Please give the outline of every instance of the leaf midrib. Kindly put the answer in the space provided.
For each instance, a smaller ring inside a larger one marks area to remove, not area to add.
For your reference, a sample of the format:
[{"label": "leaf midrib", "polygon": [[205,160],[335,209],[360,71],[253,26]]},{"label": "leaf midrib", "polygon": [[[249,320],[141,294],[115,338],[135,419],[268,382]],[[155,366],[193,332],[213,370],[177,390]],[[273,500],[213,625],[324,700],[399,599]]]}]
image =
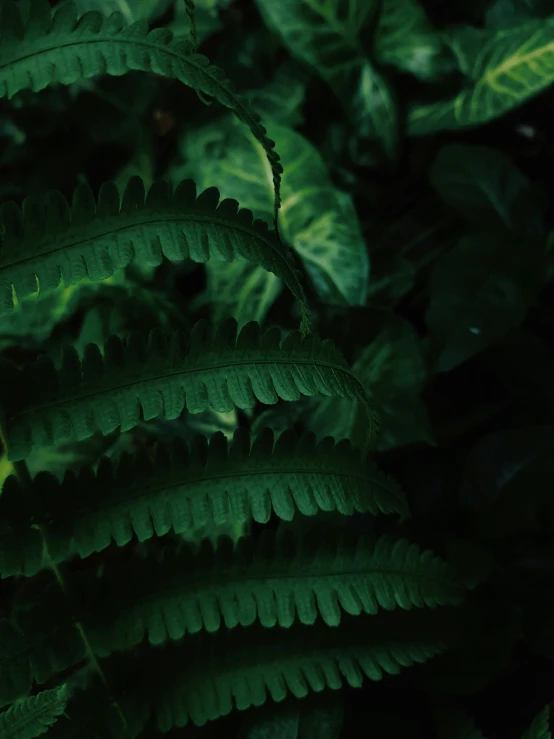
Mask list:
[{"label": "leaf midrib", "polygon": [[[275,464],[267,469],[249,470],[242,470],[236,473],[230,472],[224,472],[220,474],[211,473],[211,469],[207,465],[205,470],[208,474],[206,476],[155,485],[148,487],[144,486],[134,494],[117,499],[111,498],[110,501],[120,505],[145,498],[151,496],[156,497],[164,491],[179,490],[187,485],[224,479],[236,479],[273,474],[277,472],[281,475],[314,475],[331,476],[357,480],[363,483],[369,483],[392,495],[395,501],[399,501],[406,507],[403,500],[398,497],[394,490],[383,481],[369,474],[358,473],[350,471],[346,472],[331,468],[327,469],[314,466],[308,466],[304,469],[296,467],[288,468],[281,468]],[[95,497],[87,499],[90,504],[77,513],[84,511],[83,519],[89,513],[95,513],[108,507],[105,500],[99,500]],[[70,512],[75,514],[75,508]]]},{"label": "leaf midrib", "polygon": [[[52,409],[59,406],[76,402],[83,402],[93,397],[111,394],[115,391],[127,389],[134,386],[155,382],[180,375],[185,375],[208,370],[223,370],[240,366],[251,365],[256,367],[260,365],[277,365],[290,366],[301,365],[326,367],[337,372],[342,372],[351,378],[361,391],[362,398],[368,398],[361,383],[354,375],[350,369],[333,363],[329,361],[315,359],[296,359],[292,358],[288,361],[281,359],[260,359],[252,358],[218,364],[208,364],[204,366],[187,369],[183,368],[143,379],[137,378],[131,381],[99,390],[77,395],[68,396],[48,402],[36,405],[31,408],[13,414],[12,419],[20,419],[25,416]],[[276,396],[281,397],[279,393],[275,390]],[[256,393],[252,392],[257,399]]]},{"label": "leaf midrib", "polygon": [[[156,214],[149,218],[144,217],[132,223],[128,223],[117,228],[99,230],[93,235],[76,240],[72,240],[69,235],[67,240],[59,246],[57,245],[51,249],[43,249],[21,259],[0,263],[0,272],[5,269],[15,268],[28,262],[50,256],[65,249],[79,246],[108,236],[115,233],[120,233],[128,230],[158,223],[179,223],[183,221],[188,222],[203,223],[239,232],[262,241],[285,263],[287,270],[291,269],[284,254],[273,244],[271,239],[267,239],[262,233],[253,228],[249,229],[241,224],[219,218],[215,215],[205,217],[195,214],[186,214],[175,216],[161,216]],[[93,222],[80,226],[71,226],[67,231],[90,228]],[[54,240],[60,235],[53,232],[48,235]],[[129,214],[122,214],[118,216],[110,216],[117,220]],[[98,221],[104,220],[98,217]],[[23,238],[22,243],[27,239]]]},{"label": "leaf midrib", "polygon": [[[170,40],[166,45],[153,43],[140,37],[124,35],[122,31],[117,34],[104,36],[100,34],[83,37],[49,45],[39,45],[29,53],[8,60],[0,64],[0,71],[9,66],[21,63],[34,57],[74,46],[85,46],[92,44],[109,43],[107,44],[119,43],[134,46],[142,46],[172,56],[180,61],[190,64],[194,69],[203,74],[221,90],[227,95],[235,96],[217,77],[207,74],[206,70],[210,69],[211,65],[201,66],[190,61],[198,54],[182,54],[171,48],[171,44],[175,39]],[[237,97],[236,101],[240,104],[241,102]]]},{"label": "leaf midrib", "polygon": [[[222,578],[219,582],[210,581],[208,573],[203,573],[203,577],[198,580],[191,579],[183,585],[173,584],[154,592],[149,592],[140,597],[140,602],[130,606],[127,618],[134,614],[129,611],[151,603],[159,603],[159,599],[169,599],[183,594],[183,589],[189,586],[192,592],[187,594],[194,597],[193,592],[201,591],[222,590],[228,584],[233,588],[240,588],[241,584],[252,583],[259,583],[279,580],[284,581],[325,580],[339,577],[344,578],[352,578],[365,575],[386,575],[392,577],[402,577],[406,579],[414,579],[439,585],[448,588],[457,584],[441,576],[434,576],[416,571],[410,571],[407,566],[404,570],[393,567],[372,567],[365,564],[358,569],[343,569],[335,571],[316,572],[315,569],[308,571],[310,565],[303,564],[302,575],[283,571],[266,571],[253,575],[247,572],[241,573],[232,573],[232,567],[219,569],[215,574]],[[302,558],[300,557],[290,563],[291,570],[295,565],[302,565]],[[379,602],[375,591],[373,595],[377,601],[380,611],[382,607]],[[406,610],[399,605],[394,598],[397,608]],[[345,609],[340,605],[341,612],[346,613]],[[249,567],[253,563],[249,563],[243,567]],[[313,594],[313,587],[309,590]],[[117,597],[113,600],[117,604]],[[316,609],[321,612],[316,604]],[[149,631],[146,627],[145,634]],[[334,588],[335,593],[339,590]],[[352,557],[356,556],[355,552]],[[201,597],[200,593],[197,598]]]}]

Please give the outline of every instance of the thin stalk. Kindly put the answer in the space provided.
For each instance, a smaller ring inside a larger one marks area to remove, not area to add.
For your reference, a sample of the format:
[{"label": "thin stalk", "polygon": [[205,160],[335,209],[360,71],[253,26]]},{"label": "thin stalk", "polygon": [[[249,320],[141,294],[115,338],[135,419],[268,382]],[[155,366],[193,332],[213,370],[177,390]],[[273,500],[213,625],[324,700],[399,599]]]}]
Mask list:
[{"label": "thin stalk", "polygon": [[195,7],[194,0],[184,0],[187,14],[190,20],[190,35],[192,39],[193,43],[193,51],[196,52],[198,44],[197,39],[197,32],[195,16]]},{"label": "thin stalk", "polygon": [[[131,736],[128,724],[122,710],[112,694],[106,677],[94,653],[82,624],[75,618],[74,623],[85,646],[85,649],[90,665],[100,678],[106,689],[111,703],[115,708],[121,719],[127,735]],[[39,511],[41,507],[33,493],[32,480],[29,470],[25,461],[12,462],[14,473],[18,480],[22,490],[27,498],[32,510]],[[69,610],[72,611],[68,590],[60,569],[50,555],[46,533],[42,525],[34,523],[32,527],[40,532],[46,557],[60,587]],[[0,427],[0,442],[4,450],[8,450],[4,435]]]}]

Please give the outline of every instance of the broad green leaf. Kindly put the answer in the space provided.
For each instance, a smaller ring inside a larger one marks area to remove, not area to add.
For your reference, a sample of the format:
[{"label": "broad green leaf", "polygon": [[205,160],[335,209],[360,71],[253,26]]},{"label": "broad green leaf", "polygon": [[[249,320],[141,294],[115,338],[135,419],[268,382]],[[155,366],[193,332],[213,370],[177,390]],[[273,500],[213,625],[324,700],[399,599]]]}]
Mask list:
[{"label": "broad green leaf", "polygon": [[302,108],[304,104],[306,87],[310,75],[306,68],[294,62],[286,62],[280,66],[271,82],[260,89],[252,89],[249,94],[249,98],[253,107],[264,120],[269,120],[295,128],[304,122]]},{"label": "broad green leaf", "polygon": [[381,431],[378,448],[382,450],[403,446],[417,442],[432,442],[432,432],[424,405],[419,396],[427,376],[426,362],[422,353],[420,340],[411,324],[392,314],[385,314],[384,326],[375,338],[363,351],[354,364],[355,370],[372,398],[374,404],[380,415]]},{"label": "broad green leaf", "polygon": [[375,34],[374,45],[376,58],[383,64],[391,65],[424,80],[434,79],[448,68],[443,53],[443,43],[440,34],[430,23],[423,8],[417,0],[383,0],[382,7]]},{"label": "broad green leaf", "polygon": [[541,247],[535,243],[506,234],[499,234],[483,231],[465,237],[438,261],[430,276],[430,300],[426,318],[430,334],[430,349],[434,359],[434,368],[436,372],[448,371],[505,337],[508,332],[520,324],[535,301],[544,279],[544,255]]},{"label": "broad green leaf", "polygon": [[554,18],[537,20],[494,32],[474,29],[453,40],[453,44],[463,41],[464,66],[460,69],[470,77],[467,86],[452,99],[414,107],[409,114],[409,131],[413,134],[428,134],[438,130],[453,129],[482,124],[499,117],[547,89],[554,81]]},{"label": "broad green leaf", "polygon": [[[380,451],[403,446],[418,442],[432,442],[432,432],[425,407],[420,397],[420,393],[427,375],[426,363],[422,353],[419,338],[410,324],[388,311],[370,311],[365,313],[352,315],[351,320],[368,323],[373,320],[378,328],[366,347],[359,350],[353,369],[363,385],[380,417],[380,435],[377,447]],[[324,398],[312,404],[305,422],[310,429],[321,436],[330,435],[336,438],[350,438],[357,446],[361,445],[366,433],[366,421],[357,405],[338,402],[331,398]]]},{"label": "broad green leaf", "polygon": [[552,735],[549,728],[550,712],[550,708],[548,704],[535,718],[527,731],[523,735],[522,739],[552,739]]},{"label": "broad green leaf", "polygon": [[373,388],[386,384],[398,393],[417,393],[421,390],[427,374],[425,361],[421,351],[420,340],[411,324],[394,314],[383,311],[382,328],[372,342],[362,351],[360,356],[355,363],[359,377],[363,378]]},{"label": "broad green leaf", "polygon": [[[284,168],[280,225],[282,237],[291,244],[300,257],[322,301],[333,304],[364,305],[367,295],[369,271],[368,249],[362,236],[356,213],[350,197],[333,186],[327,167],[316,149],[301,135],[286,127],[269,122],[268,129],[279,150]],[[200,136],[193,134],[183,140],[183,150],[189,169],[200,182],[217,183],[222,195],[234,198],[253,211],[256,217],[267,220],[272,214],[272,180],[258,144],[254,138],[246,134],[230,118],[212,127],[206,127]],[[229,295],[239,313],[243,304],[245,310],[267,310],[271,301],[257,299],[256,295],[266,296],[276,292],[273,285],[250,272],[247,279],[258,286],[257,292],[250,294],[250,287],[237,296]],[[241,284],[238,276],[234,284]]]},{"label": "broad green leaf", "polygon": [[378,137],[387,156],[394,157],[398,146],[398,113],[391,89],[387,81],[374,66],[367,55],[361,37],[362,32],[374,15],[379,4],[368,0],[352,0],[346,4],[340,0],[255,0],[268,26],[277,32],[293,56],[307,63],[327,82],[341,101],[346,112],[359,135]]},{"label": "broad green leaf", "polygon": [[219,263],[215,267],[208,269],[208,276],[207,293],[212,305],[213,317],[215,322],[219,322],[230,316],[235,318],[240,328],[251,320],[263,322],[282,288],[282,281],[273,274],[253,265],[237,261]]},{"label": "broad green leaf", "polygon": [[486,147],[461,144],[453,144],[442,147],[430,171],[430,179],[440,198],[449,206],[467,221],[478,226],[485,225],[516,230],[527,236],[532,230],[539,234],[542,229],[541,215],[537,201],[532,197],[528,180],[514,164],[510,158],[501,151]]},{"label": "broad green leaf", "polygon": [[551,497],[554,480],[554,426],[550,424],[496,432],[481,439],[471,451],[467,459],[460,487],[461,501],[465,505],[481,513],[478,526],[481,535],[491,537],[507,535],[533,527],[547,510],[554,511]]}]

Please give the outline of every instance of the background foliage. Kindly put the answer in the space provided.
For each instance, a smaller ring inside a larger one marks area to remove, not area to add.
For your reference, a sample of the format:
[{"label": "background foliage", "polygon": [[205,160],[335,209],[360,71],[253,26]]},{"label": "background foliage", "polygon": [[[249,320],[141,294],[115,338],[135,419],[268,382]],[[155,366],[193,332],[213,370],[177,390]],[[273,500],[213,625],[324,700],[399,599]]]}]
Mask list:
[{"label": "background foliage", "polygon": [[[292,699],[171,731],[170,736],[300,739],[370,736],[451,739],[546,739],[554,682],[554,548],[552,544],[554,464],[554,266],[552,240],[553,145],[554,3],[546,0],[196,0],[194,15],[197,48],[222,69],[261,116],[283,164],[279,225],[281,238],[294,250],[317,334],[335,341],[380,417],[381,431],[373,460],[405,490],[412,517],[394,521],[359,511],[342,524],[351,540],[363,533],[400,535],[443,556],[469,589],[475,624],[462,646],[394,677],[331,693]],[[274,177],[260,138],[217,101],[159,73],[134,71],[119,75],[92,74],[34,83],[10,68],[10,45],[18,34],[12,3],[0,4],[0,203],[60,191],[70,203],[77,185],[87,183],[96,197],[104,182],[113,180],[122,196],[130,177],[139,176],[147,188],[161,177],[175,186],[192,177],[199,192],[213,187],[271,225],[274,212]],[[11,282],[2,274],[2,307],[11,309],[0,318],[0,351],[6,367],[17,368],[46,351],[57,363],[69,345],[82,357],[88,344],[155,328],[190,330],[198,320],[236,319],[239,329],[252,320],[290,332],[301,322],[301,307],[280,276],[248,261],[160,260],[160,264],[122,263],[100,282],[79,274],[51,291],[21,288],[13,303]],[[235,429],[310,432],[365,445],[365,411],[344,397],[301,397],[298,402],[201,412],[168,420],[142,421],[130,430],[108,432],[22,452],[29,473],[51,472],[61,479],[66,471],[150,447],[159,437],[190,441],[195,433],[231,438]],[[0,737],[30,737],[62,725],[61,716],[76,687],[52,683],[32,692],[0,713]],[[189,40],[191,3],[165,0],[76,0],[78,13],[119,11],[127,24],[140,20]],[[259,533],[263,514],[215,527],[198,522],[194,540]],[[0,580],[0,610],[3,618],[29,597],[29,581],[19,576]],[[12,456],[0,459],[5,511],[14,499]],[[77,579],[104,562],[99,554],[91,565],[72,560],[67,571]],[[132,553],[146,559],[158,550],[153,542],[131,541]],[[301,526],[333,532],[337,519],[331,514],[318,525],[303,519]],[[4,255],[13,235],[7,206],[2,225]],[[0,684],[16,684],[19,676],[0,664]],[[156,675],[173,670],[164,651],[158,658]],[[8,408],[12,387],[3,373],[2,402]],[[65,627],[54,603],[50,612],[61,634]],[[123,579],[134,564],[122,548]],[[40,717],[18,730],[19,715]],[[32,3],[22,0],[16,4],[25,18]],[[131,213],[138,197],[131,191],[126,200]],[[17,637],[10,631],[1,643],[11,645]],[[46,64],[28,74],[49,75]]]}]

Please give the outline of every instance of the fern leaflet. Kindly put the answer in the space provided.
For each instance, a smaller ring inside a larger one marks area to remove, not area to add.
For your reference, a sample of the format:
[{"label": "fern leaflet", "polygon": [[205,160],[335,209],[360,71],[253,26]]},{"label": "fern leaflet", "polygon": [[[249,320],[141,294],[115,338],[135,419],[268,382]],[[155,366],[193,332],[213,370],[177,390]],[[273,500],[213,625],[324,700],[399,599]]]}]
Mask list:
[{"label": "fern leaflet", "polygon": [[103,355],[96,344],[87,345],[82,362],[73,347],[65,347],[60,370],[46,354],[18,370],[4,360],[0,364],[0,404],[6,414],[5,429],[9,460],[23,460],[35,445],[50,446],[65,441],[86,439],[99,430],[104,435],[118,429],[128,431],[140,422],[162,416],[168,419],[176,419],[185,408],[191,413],[198,413],[210,407],[219,412],[252,407],[257,400],[272,405],[280,398],[292,401],[304,396],[322,395],[349,398],[367,406],[369,420],[373,420],[366,392],[333,344],[311,335],[303,339],[299,332],[290,333],[281,343],[281,331],[271,329],[261,335],[259,325],[251,321],[238,334],[236,321],[231,319],[221,324],[214,335],[205,321],[197,322],[188,340],[181,331],[167,332],[156,328],[147,339],[138,332],[131,334],[125,345],[115,334],[107,339]]},{"label": "fern leaflet", "polygon": [[[215,551],[208,543],[196,554],[191,546],[177,554],[168,554],[159,561],[136,561],[113,567],[101,578],[89,574],[66,577],[66,585],[79,609],[79,618],[95,656],[102,657],[138,646],[146,637],[155,646],[201,630],[214,631],[237,628],[259,623],[265,628],[290,627],[296,623],[311,625],[319,618],[329,626],[338,626],[346,615],[377,614],[380,609],[389,610],[458,605],[464,601],[464,588],[455,580],[446,563],[429,551],[422,552],[417,545],[385,536],[374,541],[326,534],[325,538],[278,536],[268,532],[255,544],[245,538],[234,553],[231,540],[222,540]],[[5,702],[27,692],[33,679],[42,684],[58,672],[82,661],[86,652],[70,617],[54,576],[41,590],[40,602],[23,604],[15,611],[15,622],[3,622],[0,655],[4,673],[13,677],[0,683],[0,698]]]},{"label": "fern leaflet", "polygon": [[42,534],[34,526],[38,516],[48,541],[49,555],[55,563],[62,563],[75,553],[84,558],[109,546],[113,542],[124,547],[135,535],[141,542],[172,531],[185,535],[200,527],[232,521],[267,523],[272,513],[289,522],[297,512],[312,517],[320,511],[337,511],[345,516],[354,513],[396,513],[409,515],[406,499],[396,482],[378,469],[368,458],[364,459],[345,439],[337,444],[329,437],[316,445],[314,436],[309,434],[299,439],[290,431],[284,432],[275,443],[271,429],[262,430],[251,445],[249,434],[239,428],[230,447],[223,433],[216,433],[209,442],[199,435],[190,446],[178,439],[171,445],[159,445],[153,461],[147,454],[123,455],[117,465],[107,457],[101,461],[97,473],[86,467],[77,474],[68,471],[62,483],[49,473],[40,473],[34,480],[31,493],[41,510],[30,512],[24,494],[15,476],[7,478],[0,500],[0,573],[2,577],[20,574],[31,576],[50,563],[44,559]]},{"label": "fern leaflet", "polygon": [[159,266],[164,256],[173,263],[189,258],[196,262],[205,262],[212,258],[224,260],[244,259],[278,275],[301,303],[305,327],[308,311],[299,273],[295,268],[292,254],[260,220],[253,220],[251,211],[238,208],[238,202],[228,199],[220,202],[217,188],[209,188],[197,197],[193,180],[183,180],[172,195],[168,184],[162,181],[153,184],[146,197],[143,182],[138,176],[129,180],[121,201],[117,187],[112,181],[101,186],[97,204],[90,187],[83,183],[74,192],[71,208],[61,193],[54,191],[41,198],[26,198],[22,210],[12,201],[0,207],[0,230],[3,240],[0,256],[0,315],[14,308],[14,292],[16,300],[38,291],[42,293],[57,288],[63,279],[65,286],[75,284],[85,277],[93,281],[104,280],[133,261],[142,266]]},{"label": "fern leaflet", "polygon": [[141,649],[109,659],[121,664],[123,672],[139,676],[143,688],[136,701],[151,703],[161,732],[192,723],[200,725],[228,714],[234,709],[242,711],[254,706],[261,706],[269,699],[279,702],[291,694],[298,698],[329,688],[337,690],[346,682],[353,687],[361,687],[364,677],[378,681],[386,674],[398,674],[403,667],[424,662],[452,645],[459,636],[460,626],[452,623],[452,613],[436,612],[396,612],[350,619],[339,629],[322,626],[298,626],[278,631],[253,628],[237,633],[233,631],[187,639],[181,647]]},{"label": "fern leaflet", "polygon": [[266,530],[255,544],[250,538],[239,540],[236,552],[230,539],[223,539],[215,551],[209,542],[196,554],[190,549],[157,562],[153,560],[128,562],[107,572],[98,590],[86,577],[78,590],[94,593],[90,618],[86,619],[88,635],[96,653],[102,656],[136,646],[147,636],[151,644],[158,645],[201,630],[213,632],[225,627],[249,626],[258,621],[266,628],[292,626],[296,621],[308,625],[320,618],[329,626],[339,626],[344,613],[376,615],[378,610],[460,604],[464,599],[464,588],[458,583],[445,562],[428,550],[422,552],[417,545],[385,536],[373,541],[363,537],[326,532],[318,538],[305,536],[299,539],[289,532],[277,537]]},{"label": "fern leaflet", "polygon": [[177,80],[203,95],[209,96],[233,111],[238,118],[248,126],[265,151],[271,168],[275,192],[275,220],[280,203],[280,183],[282,168],[272,140],[268,138],[257,114],[235,92],[221,69],[211,64],[206,57],[193,51],[193,42],[189,39],[175,38],[168,28],[159,28],[149,31],[147,21],[139,21],[127,26],[121,13],[115,12],[105,19],[98,11],[91,11],[78,18],[75,2],[65,2],[57,8],[51,19],[48,0],[32,0],[28,21],[24,23],[16,3],[11,0],[0,2],[0,16],[3,20],[0,36],[0,97],[10,98],[25,88],[37,92],[54,83],[69,84],[101,74],[120,76],[132,70],[150,72]]},{"label": "fern leaflet", "polygon": [[69,691],[68,686],[64,684],[57,688],[44,691],[36,695],[18,701],[4,713],[0,715],[0,738],[5,739],[32,739],[47,732],[57,719],[64,711],[69,698]]}]

